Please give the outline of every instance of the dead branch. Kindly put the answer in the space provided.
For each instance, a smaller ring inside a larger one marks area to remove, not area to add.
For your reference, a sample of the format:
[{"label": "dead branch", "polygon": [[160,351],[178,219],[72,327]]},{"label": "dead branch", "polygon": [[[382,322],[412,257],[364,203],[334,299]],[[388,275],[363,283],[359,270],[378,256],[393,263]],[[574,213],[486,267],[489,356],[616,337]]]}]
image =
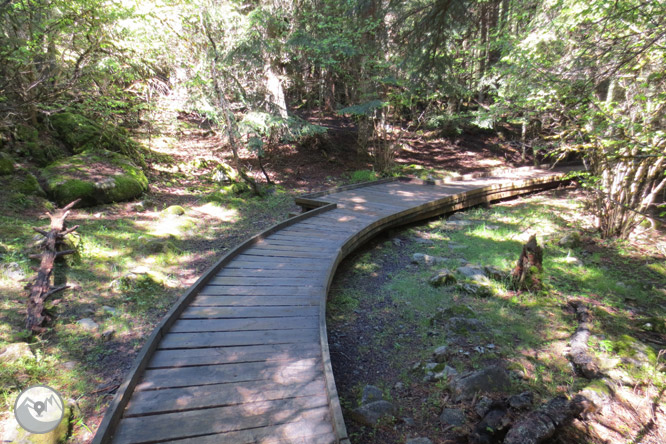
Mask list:
[{"label": "dead branch", "polygon": [[30,291],[27,302],[26,328],[32,332],[42,332],[44,323],[50,319],[45,310],[44,304],[47,298],[58,292],[65,290],[69,286],[52,287],[51,280],[55,259],[61,256],[74,253],[74,250],[57,251],[59,239],[74,231],[77,227],[66,229],[65,220],[71,208],[80,201],[76,200],[54,214],[46,213],[50,220],[49,231],[34,228],[37,232],[45,236],[45,240],[42,244],[43,252],[39,255],[30,255],[40,259],[40,266],[37,271],[37,275],[34,282],[25,287]]},{"label": "dead branch", "polygon": [[570,303],[575,310],[579,325],[570,342],[570,349],[568,356],[577,371],[581,373],[585,378],[592,379],[600,377],[600,372],[593,356],[588,353],[588,342],[590,335],[590,331],[592,327],[591,316],[588,308],[581,302],[575,301]]}]

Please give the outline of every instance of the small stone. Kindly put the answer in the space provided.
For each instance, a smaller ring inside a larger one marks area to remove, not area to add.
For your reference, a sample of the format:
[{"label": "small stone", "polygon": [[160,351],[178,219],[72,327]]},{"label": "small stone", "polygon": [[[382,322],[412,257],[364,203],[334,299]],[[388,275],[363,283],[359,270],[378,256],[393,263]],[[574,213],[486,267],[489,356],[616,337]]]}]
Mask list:
[{"label": "small stone", "polygon": [[522,409],[526,409],[532,406],[533,402],[533,394],[530,392],[523,392],[523,393],[509,397],[508,400],[509,406],[515,409],[521,410]]},{"label": "small stone", "polygon": [[442,269],[435,275],[429,279],[429,284],[435,287],[438,287],[455,284],[458,281],[453,273],[446,269]]},{"label": "small stone", "polygon": [[562,247],[569,248],[574,248],[580,245],[580,237],[579,233],[575,232],[568,233],[558,241],[558,245]]},{"label": "small stone", "polygon": [[418,361],[419,362],[416,362],[412,365],[411,370],[414,371],[420,370],[422,366],[422,362]]},{"label": "small stone", "polygon": [[485,276],[485,271],[480,267],[476,265],[467,265],[465,266],[459,267],[456,271],[460,274],[468,278],[474,278],[478,276]]},{"label": "small stone", "polygon": [[424,368],[427,371],[435,371],[440,364],[435,362],[429,362],[428,364],[427,362]]},{"label": "small stone", "polygon": [[141,202],[134,203],[132,207],[134,211],[139,212],[143,212],[146,210],[145,203],[141,201]]},{"label": "small stone", "polygon": [[493,344],[488,344],[487,343],[486,348],[491,350],[495,349],[495,345]]},{"label": "small stone", "polygon": [[108,306],[102,306],[102,311],[106,313],[108,313],[112,315],[116,315],[117,314],[117,310],[115,308]]},{"label": "small stone", "polygon": [[398,238],[394,238],[392,241],[393,244],[398,247],[402,245],[402,240]]},{"label": "small stone", "polygon": [[371,385],[367,385],[363,388],[362,395],[361,404],[364,405],[371,403],[375,401],[379,401],[383,399],[383,395],[382,391],[378,387]]},{"label": "small stone", "polygon": [[28,344],[23,342],[16,343],[10,344],[0,350],[0,362],[12,363],[24,358],[31,359],[35,357]]},{"label": "small stone", "polygon": [[445,366],[445,368],[440,372],[435,374],[434,376],[436,380],[440,380],[447,379],[450,377],[457,376],[458,372],[453,368],[449,366]]},{"label": "small stone", "polygon": [[376,426],[379,420],[384,417],[393,416],[396,412],[395,406],[389,402],[381,400],[356,408],[352,412],[351,418],[360,424],[368,426]]},{"label": "small stone", "polygon": [[432,265],[441,263],[446,261],[446,258],[434,256],[422,253],[414,253],[411,261],[413,264],[426,265]]},{"label": "small stone", "polygon": [[99,329],[99,324],[98,324],[93,320],[89,318],[84,318],[77,321],[77,323],[80,327],[87,331],[95,331]]},{"label": "small stone", "polygon": [[483,269],[486,276],[492,279],[497,281],[501,281],[508,278],[508,273],[496,267],[492,266],[484,266]]},{"label": "small stone", "polygon": [[493,400],[485,396],[482,396],[477,402],[474,407],[474,411],[476,412],[478,416],[483,418],[488,412],[493,402]]},{"label": "small stone", "polygon": [[174,205],[170,206],[164,210],[163,211],[164,214],[174,215],[177,216],[181,216],[185,214],[185,212],[184,208],[178,205]]},{"label": "small stone", "polygon": [[398,382],[394,385],[394,389],[398,391],[403,390],[404,388],[404,383],[400,382]]},{"label": "small stone", "polygon": [[432,442],[430,439],[422,437],[418,437],[416,438],[412,438],[408,440],[407,440],[405,444],[432,444]]},{"label": "small stone", "polygon": [[419,237],[416,237],[413,239],[415,243],[416,243],[424,245],[433,245],[434,243],[434,241],[430,239],[427,239]]},{"label": "small stone", "polygon": [[102,336],[103,340],[108,341],[112,339],[115,334],[115,329],[111,328],[106,330],[102,333]]},{"label": "small stone", "polygon": [[436,382],[437,380],[437,379],[434,372],[432,371],[427,371],[423,379],[423,382],[429,383],[430,382]]},{"label": "small stone", "polygon": [[410,417],[404,417],[400,419],[405,425],[409,427],[413,427],[416,425],[414,419]]},{"label": "small stone", "polygon": [[434,350],[433,355],[435,362],[440,363],[445,362],[449,354],[449,348],[445,345],[441,346]]},{"label": "small stone", "polygon": [[68,361],[62,364],[63,368],[67,369],[68,370],[72,370],[77,367],[77,362],[75,361]]},{"label": "small stone", "polygon": [[457,409],[445,408],[442,413],[439,417],[440,422],[445,426],[449,425],[458,427],[464,425],[466,420],[465,414],[463,410]]}]

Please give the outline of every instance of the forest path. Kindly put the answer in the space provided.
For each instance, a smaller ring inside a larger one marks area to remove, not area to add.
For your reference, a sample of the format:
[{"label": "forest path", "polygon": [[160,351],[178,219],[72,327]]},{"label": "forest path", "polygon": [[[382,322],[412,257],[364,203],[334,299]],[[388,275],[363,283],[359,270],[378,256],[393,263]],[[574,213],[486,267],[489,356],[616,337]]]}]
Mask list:
[{"label": "forest path", "polygon": [[244,243],[223,257],[188,290],[152,334],[110,407],[93,442],[98,443],[148,443],[177,441],[181,443],[331,443],[348,442],[330,362],[325,321],[326,296],[337,267],[343,258],[382,230],[480,204],[554,187],[564,181],[564,173],[525,168],[486,178],[472,178],[438,184],[412,180],[389,180],[344,187],[295,199],[297,203],[309,211],[270,228]]}]

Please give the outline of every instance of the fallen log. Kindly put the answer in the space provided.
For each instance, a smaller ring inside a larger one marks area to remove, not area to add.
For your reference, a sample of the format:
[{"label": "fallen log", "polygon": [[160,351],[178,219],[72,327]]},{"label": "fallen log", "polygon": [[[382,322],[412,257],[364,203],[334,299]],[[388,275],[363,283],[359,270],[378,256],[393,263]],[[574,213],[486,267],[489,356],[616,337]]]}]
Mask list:
[{"label": "fallen log", "polygon": [[588,343],[592,326],[591,317],[589,310],[581,301],[569,302],[575,311],[579,326],[570,341],[570,350],[568,353],[568,357],[576,370],[586,378],[593,379],[600,377],[601,374],[594,358],[588,351]]},{"label": "fallen log", "polygon": [[35,228],[35,231],[45,236],[44,240],[40,242],[43,252],[39,255],[40,263],[35,281],[27,285],[26,289],[30,291],[27,302],[26,329],[31,332],[40,333],[44,331],[44,325],[50,318],[46,312],[44,304],[49,297],[69,287],[66,285],[55,287],[51,284],[55,258],[73,253],[73,250],[58,251],[58,246],[61,245],[66,235],[74,231],[79,227],[66,228],[65,220],[71,210],[80,200],[76,200],[52,214],[47,211],[46,215],[50,218],[50,227],[48,231]]},{"label": "fallen log", "polygon": [[556,397],[516,422],[509,430],[504,440],[504,444],[538,444],[550,437],[553,436],[558,427],[584,412],[589,402],[582,395],[577,395],[572,401],[563,396]]}]

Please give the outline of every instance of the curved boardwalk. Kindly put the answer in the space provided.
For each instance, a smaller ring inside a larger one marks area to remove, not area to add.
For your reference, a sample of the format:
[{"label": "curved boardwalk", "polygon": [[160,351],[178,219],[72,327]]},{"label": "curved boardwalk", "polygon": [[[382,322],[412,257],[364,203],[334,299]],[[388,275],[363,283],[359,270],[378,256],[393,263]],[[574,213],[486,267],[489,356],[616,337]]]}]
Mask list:
[{"label": "curved boardwalk", "polygon": [[257,443],[267,444],[290,443],[316,444],[348,442],[330,365],[325,320],[326,295],[337,265],[351,251],[383,229],[471,206],[555,186],[561,182],[563,174],[536,170],[522,170],[503,177],[473,179],[437,185],[414,181],[381,181],[354,187],[346,187],[297,199],[297,203],[310,211],[275,226],[249,240],[221,259],[183,296],[152,334],[110,407],[95,437],[95,443]]}]

